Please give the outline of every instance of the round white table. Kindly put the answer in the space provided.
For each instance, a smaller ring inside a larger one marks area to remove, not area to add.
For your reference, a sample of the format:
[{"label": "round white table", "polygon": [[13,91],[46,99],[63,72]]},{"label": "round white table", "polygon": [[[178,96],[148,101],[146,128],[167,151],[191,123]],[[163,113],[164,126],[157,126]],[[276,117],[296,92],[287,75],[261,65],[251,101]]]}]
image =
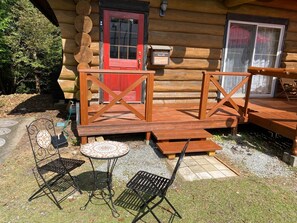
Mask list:
[{"label": "round white table", "polygon": [[[102,189],[101,195],[108,205],[110,203],[107,201],[110,200],[112,213],[114,217],[118,217],[119,215],[116,209],[115,209],[112,197],[114,195],[112,187],[112,174],[116,164],[118,158],[122,157],[128,154],[129,148],[127,144],[121,142],[113,141],[99,141],[95,142],[89,143],[82,145],[80,150],[82,154],[88,158],[92,167],[93,171],[94,181],[94,190],[90,193],[88,202],[86,204],[83,208],[85,209],[88,204],[95,195],[95,191],[97,187],[96,184],[98,181],[94,166],[92,160],[92,159],[97,160],[107,160],[106,184],[107,185],[108,193],[105,193]],[[109,198],[107,200],[104,198]]]}]

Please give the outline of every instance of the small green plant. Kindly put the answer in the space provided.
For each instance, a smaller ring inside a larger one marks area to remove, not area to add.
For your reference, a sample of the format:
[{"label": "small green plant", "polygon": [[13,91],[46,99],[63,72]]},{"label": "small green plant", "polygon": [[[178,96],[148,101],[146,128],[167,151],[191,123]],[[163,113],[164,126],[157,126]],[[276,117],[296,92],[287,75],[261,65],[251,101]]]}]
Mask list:
[{"label": "small green plant", "polygon": [[76,137],[71,137],[70,140],[70,142],[72,146],[76,146],[80,145],[80,142],[78,138]]}]

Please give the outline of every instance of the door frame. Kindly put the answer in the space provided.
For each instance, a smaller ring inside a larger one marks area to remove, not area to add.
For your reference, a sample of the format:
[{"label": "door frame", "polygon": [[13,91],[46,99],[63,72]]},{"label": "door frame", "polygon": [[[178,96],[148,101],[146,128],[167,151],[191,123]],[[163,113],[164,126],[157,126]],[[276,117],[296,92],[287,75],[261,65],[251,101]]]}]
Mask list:
[{"label": "door frame", "polygon": [[[104,37],[104,10],[117,11],[144,14],[143,39],[143,45],[142,66],[142,70],[145,70],[147,62],[148,44],[148,22],[149,6],[149,2],[138,1],[124,0],[126,1],[120,0],[99,0],[99,67],[104,69],[104,43],[103,45]],[[141,103],[145,102],[144,101],[145,86],[142,86],[141,99]],[[104,103],[103,94],[102,90],[99,94],[99,103]],[[102,82],[104,77],[99,77]]]}]

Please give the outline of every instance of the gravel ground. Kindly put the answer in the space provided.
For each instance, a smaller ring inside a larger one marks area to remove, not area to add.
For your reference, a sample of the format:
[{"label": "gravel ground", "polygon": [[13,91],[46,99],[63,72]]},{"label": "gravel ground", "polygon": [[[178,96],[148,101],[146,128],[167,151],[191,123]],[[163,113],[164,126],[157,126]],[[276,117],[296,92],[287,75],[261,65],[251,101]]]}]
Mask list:
[{"label": "gravel ground", "polygon": [[214,137],[214,141],[224,148],[216,154],[237,167],[239,171],[249,173],[261,177],[291,177],[295,174],[291,167],[290,167],[281,160],[284,151],[290,151],[291,145],[291,141],[280,136],[277,136],[263,129],[253,126],[247,126],[235,136],[227,135],[217,135]]},{"label": "gravel ground", "polygon": [[[116,178],[121,181],[128,182],[129,179],[140,170],[141,170],[157,174],[161,176],[167,177],[171,177],[171,171],[168,166],[165,157],[156,149],[154,144],[150,142],[150,146],[145,143],[143,135],[136,135],[130,134],[132,135],[115,136],[103,137],[107,140],[115,140],[124,142],[129,145],[130,151],[127,155],[119,159],[118,160],[115,168],[113,173]],[[96,166],[96,169],[101,171],[106,169],[106,162]]]}]

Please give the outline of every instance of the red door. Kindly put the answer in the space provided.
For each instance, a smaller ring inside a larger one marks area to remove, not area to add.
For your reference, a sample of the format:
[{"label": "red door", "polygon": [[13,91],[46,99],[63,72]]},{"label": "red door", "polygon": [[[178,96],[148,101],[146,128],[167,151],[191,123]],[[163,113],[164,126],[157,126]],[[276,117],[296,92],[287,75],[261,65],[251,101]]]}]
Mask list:
[{"label": "red door", "polygon": [[[138,70],[142,70],[143,49],[144,29],[144,15],[142,14],[104,10],[104,38],[103,42],[104,46],[104,69],[115,69]],[[104,79],[104,83],[117,94],[123,91],[130,86],[133,82],[139,78],[139,75],[105,74]],[[123,98],[127,101],[132,102],[141,102],[141,86],[138,86]],[[103,93],[104,101],[111,101],[113,97],[105,92]]]}]

